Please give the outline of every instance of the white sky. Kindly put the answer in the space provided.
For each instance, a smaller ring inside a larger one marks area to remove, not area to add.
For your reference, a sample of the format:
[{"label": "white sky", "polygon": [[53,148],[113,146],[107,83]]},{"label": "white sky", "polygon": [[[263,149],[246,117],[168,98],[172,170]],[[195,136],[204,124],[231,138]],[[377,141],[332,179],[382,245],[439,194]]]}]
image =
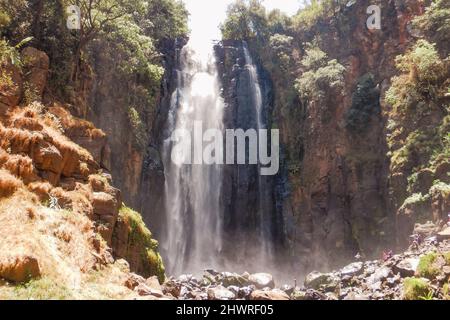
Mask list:
[{"label": "white sky", "polygon": [[[220,33],[218,28],[219,24],[225,20],[227,6],[235,1],[233,0],[183,0],[185,3],[187,8],[190,13],[190,27],[192,32],[191,37],[192,37],[204,40],[220,40]],[[301,6],[302,0],[263,0],[263,5],[265,5],[268,10],[276,9],[277,8],[289,15],[294,15]]]}]

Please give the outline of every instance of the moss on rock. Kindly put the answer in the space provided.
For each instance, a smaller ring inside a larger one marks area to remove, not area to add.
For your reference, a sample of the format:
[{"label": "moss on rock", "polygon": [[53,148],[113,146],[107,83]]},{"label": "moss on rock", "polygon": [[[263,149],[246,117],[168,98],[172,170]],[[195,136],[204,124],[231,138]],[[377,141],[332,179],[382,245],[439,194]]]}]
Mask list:
[{"label": "moss on rock", "polygon": [[126,226],[126,248],[124,251],[124,257],[130,264],[131,269],[141,274],[146,277],[153,276],[157,276],[161,284],[165,279],[165,270],[163,262],[158,250],[159,242],[152,238],[152,234],[145,224],[140,214],[124,205],[123,204],[119,211],[118,223]]}]

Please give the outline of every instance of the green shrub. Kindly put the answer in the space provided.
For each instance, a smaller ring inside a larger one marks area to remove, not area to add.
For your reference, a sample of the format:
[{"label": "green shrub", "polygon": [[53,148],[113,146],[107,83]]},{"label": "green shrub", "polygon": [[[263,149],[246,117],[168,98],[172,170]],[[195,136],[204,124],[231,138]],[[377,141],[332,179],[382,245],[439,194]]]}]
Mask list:
[{"label": "green shrub", "polygon": [[129,107],[128,112],[128,118],[130,122],[132,128],[134,139],[134,144],[137,148],[142,149],[146,148],[147,138],[146,127],[143,121],[142,121],[138,111],[133,107]]},{"label": "green shrub", "polygon": [[141,256],[144,276],[149,276],[156,275],[161,283],[165,280],[165,270],[162,259],[158,251],[158,241],[152,238],[152,234],[146,226],[139,213],[123,205],[121,206],[119,213],[119,220],[127,221],[130,227],[130,231],[128,241],[128,247],[141,248]]},{"label": "green shrub", "polygon": [[428,35],[432,37],[436,41],[438,41],[443,44],[450,42],[450,3],[446,0],[433,0],[430,5],[426,10],[424,14],[417,17],[413,20],[413,26],[423,31]]},{"label": "green shrub", "polygon": [[417,269],[417,274],[421,277],[427,278],[429,279],[433,279],[439,274],[440,270],[436,267],[435,263],[439,256],[437,253],[430,253],[420,258],[420,260]]},{"label": "green shrub", "polygon": [[406,278],[403,283],[403,299],[406,300],[421,300],[425,298],[423,297],[428,297],[432,292],[430,287],[429,285],[425,280],[416,278]]},{"label": "green shrub", "polygon": [[368,124],[372,115],[380,113],[380,93],[376,83],[375,83],[373,75],[369,73],[360,78],[355,91],[352,96],[352,103],[351,107],[346,114],[345,123],[347,129],[354,132],[362,132],[368,128]]},{"label": "green shrub", "polygon": [[306,54],[301,62],[306,71],[296,80],[295,86],[299,94],[302,99],[310,99],[317,100],[321,98],[331,89],[338,90],[342,90],[344,83],[344,77],[345,67],[338,63],[336,59],[328,60],[327,54],[315,46],[307,45],[310,47],[306,50]]}]

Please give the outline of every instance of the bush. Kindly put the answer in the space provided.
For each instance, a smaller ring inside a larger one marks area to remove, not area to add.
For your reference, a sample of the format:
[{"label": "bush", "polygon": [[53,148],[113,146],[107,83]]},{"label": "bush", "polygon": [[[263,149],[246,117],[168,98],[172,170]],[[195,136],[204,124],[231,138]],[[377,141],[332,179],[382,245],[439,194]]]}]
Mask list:
[{"label": "bush", "polygon": [[436,41],[445,44],[450,42],[450,3],[446,0],[434,0],[431,4],[426,10],[424,14],[415,18],[413,22],[413,25],[423,31],[428,35],[432,37]]},{"label": "bush", "polygon": [[350,130],[354,132],[363,132],[368,126],[370,119],[373,114],[379,114],[381,109],[380,104],[380,93],[374,79],[373,75],[369,73],[360,78],[355,91],[352,97],[352,105],[346,115],[345,126]]},{"label": "bush", "polygon": [[430,287],[428,283],[424,280],[416,278],[407,278],[404,280],[403,287],[403,299],[406,300],[422,300],[429,296],[432,292]]},{"label": "bush", "polygon": [[133,107],[129,107],[128,112],[128,116],[132,129],[134,138],[134,142],[135,146],[143,150],[146,146],[147,140],[146,126],[141,119],[138,111]]},{"label": "bush", "polygon": [[427,278],[431,280],[435,278],[439,273],[440,271],[435,264],[435,263],[439,256],[437,253],[431,253],[426,255],[421,258],[420,259],[417,269],[417,274],[421,277]]},{"label": "bush", "polygon": [[342,90],[344,83],[344,77],[345,67],[338,63],[337,60],[328,60],[327,55],[320,48],[309,45],[309,47],[306,51],[306,55],[301,62],[306,71],[296,80],[296,84],[295,86],[300,96],[304,99],[321,99],[330,89],[337,90]]},{"label": "bush", "polygon": [[139,213],[123,205],[121,206],[119,213],[119,220],[125,221],[129,226],[128,247],[139,248],[141,251],[141,257],[144,276],[149,276],[156,275],[161,283],[164,282],[165,276],[165,270],[162,259],[158,251],[158,242],[152,238],[152,234],[146,226]]}]

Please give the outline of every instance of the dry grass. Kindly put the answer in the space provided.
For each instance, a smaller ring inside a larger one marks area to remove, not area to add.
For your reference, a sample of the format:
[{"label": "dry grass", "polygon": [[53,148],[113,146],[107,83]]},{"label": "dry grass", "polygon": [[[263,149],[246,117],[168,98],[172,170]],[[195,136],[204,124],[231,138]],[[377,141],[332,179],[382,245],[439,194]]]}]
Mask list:
[{"label": "dry grass", "polygon": [[106,266],[102,272],[95,272],[95,268],[104,260],[103,256],[107,254],[105,244],[95,249],[93,244],[98,236],[95,232],[93,223],[88,217],[66,210],[57,210],[44,207],[35,202],[33,194],[21,188],[14,196],[0,201],[0,233],[2,237],[0,244],[0,253],[17,254],[27,254],[38,258],[43,281],[37,280],[26,286],[15,287],[5,284],[0,284],[0,297],[15,299],[41,298],[45,299],[86,298],[116,298],[129,296],[131,292],[123,287],[123,279],[126,275],[114,266]]},{"label": "dry grass", "polygon": [[10,196],[15,193],[18,189],[22,187],[23,185],[22,181],[8,172],[8,171],[0,169],[0,199],[4,197],[6,197]]},{"label": "dry grass", "polygon": [[12,174],[22,179],[25,184],[39,180],[33,163],[31,158],[27,156],[17,155],[13,155],[9,154],[4,150],[0,147],[0,167],[8,171]]}]

